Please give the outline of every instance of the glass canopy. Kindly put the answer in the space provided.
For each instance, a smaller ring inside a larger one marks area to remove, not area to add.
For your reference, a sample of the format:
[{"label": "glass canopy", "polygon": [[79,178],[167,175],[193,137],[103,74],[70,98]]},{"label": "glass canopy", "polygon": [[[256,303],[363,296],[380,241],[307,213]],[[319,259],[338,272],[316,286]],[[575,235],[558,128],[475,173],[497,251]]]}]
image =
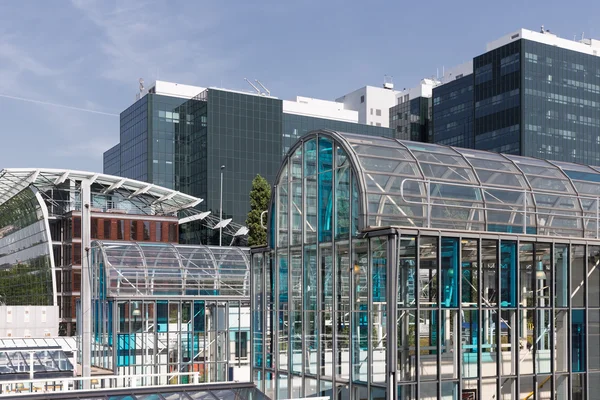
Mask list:
[{"label": "glass canopy", "polygon": [[[596,167],[445,146],[322,130],[305,135],[290,151],[280,170],[272,203],[277,206],[272,215],[280,221],[287,221],[287,215],[292,212],[291,228],[284,222],[277,223],[280,240],[289,233],[291,242],[302,224],[295,219],[304,219],[308,236],[316,216],[310,203],[305,204],[305,214],[302,218],[303,205],[294,200],[303,189],[310,193],[315,188],[314,172],[329,168],[335,152],[335,165],[340,166],[350,160],[352,167],[353,200],[358,201],[357,230],[386,226],[520,233],[559,236],[599,238],[599,224],[600,168]],[[335,177],[339,190],[347,190],[347,177]],[[334,217],[336,211],[334,206],[326,210]],[[275,218],[270,223],[275,226]]]},{"label": "glass canopy", "polygon": [[195,246],[164,244],[152,244],[128,242],[108,242],[94,241],[92,247],[92,267],[94,282],[93,295],[97,298],[127,298],[143,296],[221,296],[245,298],[249,297],[249,266],[248,249],[239,247]]},{"label": "glass canopy", "polygon": [[73,376],[73,366],[66,355],[60,347],[49,349],[21,348],[9,349],[0,349],[0,380],[6,380],[21,379],[24,377],[28,377],[32,369],[36,378],[53,377],[66,377]]}]

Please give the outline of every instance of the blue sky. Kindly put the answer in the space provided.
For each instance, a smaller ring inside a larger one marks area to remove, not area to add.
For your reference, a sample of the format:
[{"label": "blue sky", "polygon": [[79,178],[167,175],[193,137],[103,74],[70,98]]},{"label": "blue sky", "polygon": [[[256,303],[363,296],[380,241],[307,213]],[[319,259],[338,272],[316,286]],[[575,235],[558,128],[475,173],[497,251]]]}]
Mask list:
[{"label": "blue sky", "polygon": [[247,90],[243,77],[261,80],[276,97],[287,99],[297,95],[333,99],[364,85],[382,85],[384,75],[392,75],[397,88],[415,86],[422,78],[436,75],[436,70],[462,63],[483,52],[486,43],[521,27],[536,30],[542,25],[562,37],[571,38],[575,35],[600,38],[597,17],[600,13],[600,1],[528,1],[415,1],[267,0],[175,1],[171,0],[125,1],[109,0],[35,1],[0,1],[0,167],[45,167],[102,171],[102,152],[118,142],[120,112],[133,102],[140,76],[148,83],[157,79],[201,86],[216,86]]}]

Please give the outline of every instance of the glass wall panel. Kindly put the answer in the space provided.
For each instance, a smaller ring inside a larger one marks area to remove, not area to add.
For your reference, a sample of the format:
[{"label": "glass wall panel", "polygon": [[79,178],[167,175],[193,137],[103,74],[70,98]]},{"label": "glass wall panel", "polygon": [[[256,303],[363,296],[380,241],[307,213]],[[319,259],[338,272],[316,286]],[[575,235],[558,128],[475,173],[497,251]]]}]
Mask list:
[{"label": "glass wall panel", "polygon": [[318,140],[319,162],[319,173],[326,171],[329,171],[333,169],[333,142],[328,138],[320,136]]},{"label": "glass wall panel", "polygon": [[519,253],[520,275],[520,307],[535,307],[534,298],[535,284],[534,280],[535,276],[534,271],[534,262],[533,243],[525,243],[521,242]]},{"label": "glass wall panel", "polygon": [[516,242],[503,240],[501,243],[501,249],[500,253],[501,261],[501,307],[516,307],[517,276],[516,278],[517,270],[517,257]]},{"label": "glass wall panel", "polygon": [[319,276],[321,280],[320,297],[320,310],[327,311],[333,311],[333,293],[334,285],[333,262],[333,257],[331,244],[319,244],[320,261],[319,266]]},{"label": "glass wall panel", "polygon": [[[264,328],[263,315],[263,274],[264,262],[262,253],[255,253],[253,256],[253,277],[252,281],[253,287],[253,295],[252,304],[253,308],[252,313],[253,337],[253,366],[259,368],[263,366],[263,332]],[[200,328],[201,326],[198,319],[201,317],[197,313],[195,316],[195,327]]]},{"label": "glass wall panel", "polygon": [[287,246],[289,238],[289,211],[288,207],[289,202],[288,191],[288,182],[286,181],[284,182],[280,182],[280,184],[277,188],[277,197],[278,195],[277,204],[278,210],[277,214],[278,218],[278,237],[277,246]]},{"label": "glass wall panel", "polygon": [[497,380],[495,379],[491,379],[487,378],[489,379],[482,379],[481,382],[481,394],[480,398],[485,399],[489,399],[493,398],[495,399],[497,395]]},{"label": "glass wall panel", "polygon": [[438,348],[438,325],[439,311],[435,310],[421,310],[419,314],[419,362],[420,380],[432,380],[437,379],[438,369],[437,355],[439,351]]},{"label": "glass wall panel", "polygon": [[444,381],[441,385],[441,394],[440,398],[444,400],[459,400],[458,386],[458,382],[450,381]]},{"label": "glass wall panel", "polygon": [[592,374],[589,374],[588,379],[589,388],[588,395],[588,400],[600,400],[600,374],[596,373]]},{"label": "glass wall panel", "polygon": [[479,256],[479,241],[472,239],[463,239],[461,243],[462,269],[462,293],[461,306],[464,308],[476,308],[479,303]]},{"label": "glass wall panel", "polygon": [[352,186],[351,199],[351,235],[354,237],[358,236],[359,232],[359,215],[361,211],[359,204],[359,197],[360,195],[358,187],[358,183],[354,172],[352,172],[351,177]]},{"label": "glass wall panel", "polygon": [[283,374],[279,374],[278,376],[277,383],[277,394],[276,398],[280,399],[284,399],[289,397],[288,378],[288,376]]},{"label": "glass wall panel", "polygon": [[418,277],[416,275],[416,238],[403,236],[400,240],[398,255],[399,259],[398,270],[398,307],[416,307],[415,288],[416,281]]},{"label": "glass wall panel", "polygon": [[350,170],[347,165],[335,170],[335,192],[336,212],[335,235],[336,239],[343,239],[348,237],[350,230]]},{"label": "glass wall panel", "polygon": [[555,370],[558,372],[567,372],[569,369],[568,329],[569,331],[568,310],[556,310],[555,313],[554,327],[555,333]]},{"label": "glass wall panel", "polygon": [[276,364],[281,370],[287,371],[289,362],[288,355],[288,351],[290,342],[290,338],[288,334],[288,329],[290,325],[289,317],[289,313],[286,311],[278,311],[278,350]]},{"label": "glass wall panel", "polygon": [[304,243],[315,243],[317,240],[317,212],[318,208],[317,195],[317,181],[316,176],[309,176],[304,179],[304,192],[305,190],[304,198],[305,210],[304,233]]},{"label": "glass wall panel", "polygon": [[[556,391],[555,398],[558,399],[568,399],[570,394],[569,389],[569,376],[567,375],[560,375],[555,378],[556,380],[555,387]],[[520,393],[524,393],[523,389]]]},{"label": "glass wall panel", "polygon": [[[587,392],[585,382],[585,374],[573,374],[571,382],[571,399],[584,399]],[[550,399],[548,390],[548,397],[544,397]]]},{"label": "glass wall panel", "polygon": [[298,311],[302,310],[303,279],[302,262],[302,251],[298,248],[293,248],[290,250],[291,266],[291,294],[290,309]]},{"label": "glass wall panel", "polygon": [[441,327],[440,342],[441,360],[440,371],[442,379],[449,379],[458,378],[459,367],[458,366],[458,359],[460,352],[458,343],[460,322],[458,310],[441,310]]},{"label": "glass wall panel", "polygon": [[332,181],[332,171],[320,172],[318,178],[318,192],[319,199],[318,210],[319,242],[331,241],[332,237],[333,213],[333,203],[332,192],[333,188]]},{"label": "glass wall panel", "polygon": [[461,342],[462,350],[462,369],[461,373],[463,378],[470,378],[478,376],[478,355],[479,343],[478,338],[479,334],[478,311],[474,310],[463,310],[464,317],[463,317]]},{"label": "glass wall panel", "polygon": [[584,307],[585,299],[585,293],[586,289],[585,282],[586,267],[585,258],[586,258],[585,245],[571,245],[571,266],[570,270],[571,286],[570,294],[571,300],[571,306],[574,308],[580,308]]},{"label": "glass wall panel", "polygon": [[572,372],[584,372],[586,369],[586,338],[585,315],[585,310],[573,310],[571,320],[571,346],[572,368]]},{"label": "glass wall panel", "polygon": [[336,329],[336,343],[335,368],[336,376],[338,380],[349,380],[350,348],[350,312],[336,312],[335,314],[337,331]]},{"label": "glass wall panel", "polygon": [[398,387],[398,399],[401,400],[416,400],[417,398],[417,385],[401,385],[399,386]]},{"label": "glass wall panel", "polygon": [[303,371],[304,351],[303,353],[304,333],[302,327],[302,311],[296,311],[294,312],[290,312],[290,325],[291,347],[291,370],[295,373],[302,373]]},{"label": "glass wall panel", "polygon": [[481,292],[482,300],[481,304],[482,308],[494,308],[498,307],[498,299],[499,294],[498,287],[498,282],[497,241],[491,240],[483,240],[481,243],[481,260],[482,264],[481,277],[482,290]]},{"label": "glass wall panel", "polygon": [[387,253],[388,236],[383,237],[375,237],[370,240],[371,260],[371,269],[370,289],[372,304],[372,308],[370,317],[371,325],[371,343],[372,347],[371,360],[371,382],[386,382],[386,362],[387,344],[386,340],[387,328]]},{"label": "glass wall panel", "polygon": [[317,316],[317,312],[304,312],[304,329],[305,359],[305,373],[315,375],[317,374],[319,353],[318,344],[319,333]]},{"label": "glass wall panel", "polygon": [[438,285],[438,239],[434,237],[421,237],[419,241],[419,265],[418,288],[419,301],[421,307],[436,307],[438,304],[438,295],[437,291]]},{"label": "glass wall panel", "polygon": [[[290,245],[298,245],[302,243],[303,209],[303,200],[302,196],[303,186],[301,180],[294,180],[290,183],[291,199],[291,236]],[[283,217],[287,218],[287,214]]]},{"label": "glass wall panel", "polygon": [[600,307],[600,246],[588,246],[588,257],[587,272],[588,284],[587,289],[588,307]]},{"label": "glass wall panel", "polygon": [[499,326],[498,315],[497,310],[483,309],[481,313],[481,372],[482,376],[497,376],[497,352],[496,327]]},{"label": "glass wall panel", "polygon": [[419,386],[419,399],[426,400],[434,400],[439,398],[438,395],[438,387],[437,383],[431,383],[422,382]]},{"label": "glass wall panel", "polygon": [[278,302],[278,310],[288,310],[288,258],[287,249],[283,251],[279,249],[277,253],[278,263]]},{"label": "glass wall panel", "polygon": [[317,311],[317,293],[319,289],[317,285],[317,253],[315,245],[304,246],[304,261],[303,259],[304,267],[304,278],[302,290],[304,298],[304,305],[303,309],[307,311]]},{"label": "glass wall panel", "polygon": [[459,243],[458,238],[442,238],[441,245],[442,249],[441,260],[441,285],[442,307],[458,307],[458,289],[459,271],[458,267],[459,259]]},{"label": "glass wall panel", "polygon": [[535,243],[535,271],[533,272],[535,281],[535,291],[536,303],[538,307],[545,307],[547,308],[552,306],[551,290],[552,286],[551,248],[551,244]]},{"label": "glass wall panel", "polygon": [[320,353],[319,357],[320,373],[322,376],[333,377],[333,358],[334,360],[333,347],[332,318],[334,315],[331,311],[320,313],[321,326],[320,337]]},{"label": "glass wall panel", "polygon": [[500,393],[501,393],[500,400],[512,400],[518,398],[516,390],[516,380],[511,378],[501,378]]},{"label": "glass wall panel", "polygon": [[416,381],[416,343],[417,339],[416,330],[416,310],[399,310],[398,313],[397,323],[398,343],[398,381]]},{"label": "glass wall panel", "polygon": [[535,347],[535,363],[536,373],[551,373],[552,370],[551,365],[551,334],[550,336],[551,328],[551,310],[536,310],[535,331],[536,336]]},{"label": "glass wall panel", "polygon": [[556,244],[554,253],[555,275],[555,307],[568,307],[568,295],[569,291],[568,280],[568,264],[569,258],[568,249],[568,245],[562,244]]},{"label": "glass wall panel", "polygon": [[600,370],[600,309],[589,309],[588,312],[588,317],[587,321],[588,325],[588,354],[587,352],[589,370]]},{"label": "glass wall panel", "polygon": [[368,313],[366,312],[353,312],[352,315],[352,369],[352,381],[367,382],[368,376],[368,360],[369,356],[368,341],[368,333],[370,326],[368,319]]}]

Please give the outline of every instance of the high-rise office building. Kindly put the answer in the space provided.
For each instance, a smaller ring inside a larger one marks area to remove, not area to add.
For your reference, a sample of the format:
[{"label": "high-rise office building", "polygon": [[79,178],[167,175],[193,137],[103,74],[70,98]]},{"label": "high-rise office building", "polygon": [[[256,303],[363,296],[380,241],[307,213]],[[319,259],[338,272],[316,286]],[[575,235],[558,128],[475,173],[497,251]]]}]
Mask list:
[{"label": "high-rise office building", "polygon": [[473,59],[473,72],[446,78],[444,83],[433,88],[433,125],[431,142],[561,161],[600,165],[600,118],[597,111],[600,106],[600,41],[591,39],[571,40],[559,37],[543,28],[538,32],[522,29],[487,44],[486,52]]},{"label": "high-rise office building", "polygon": [[[235,223],[244,224],[250,207],[249,195],[253,178],[259,173],[271,183],[278,165],[292,143],[305,134],[316,129],[331,129],[365,133],[378,136],[392,136],[388,127],[359,124],[361,112],[340,101],[329,101],[297,96],[294,100],[282,100],[258,91],[252,93],[214,88],[203,88],[158,81],[131,106],[121,113],[120,143],[104,153],[104,170],[117,175],[153,183],[205,199],[197,208],[220,217],[221,189],[221,171],[223,175],[223,219],[232,219]],[[185,224],[179,239],[185,243],[219,244],[219,232],[207,228],[202,221]],[[221,239],[223,244],[230,244],[233,238],[227,235]],[[393,94],[391,89],[380,89]],[[380,109],[389,110],[389,105]]]},{"label": "high-rise office building", "polygon": [[394,133],[394,137],[399,139],[428,142],[431,133],[432,91],[435,86],[441,83],[434,79],[423,79],[417,87],[408,89],[404,89],[396,94],[396,105],[390,108],[389,113],[389,125]]}]

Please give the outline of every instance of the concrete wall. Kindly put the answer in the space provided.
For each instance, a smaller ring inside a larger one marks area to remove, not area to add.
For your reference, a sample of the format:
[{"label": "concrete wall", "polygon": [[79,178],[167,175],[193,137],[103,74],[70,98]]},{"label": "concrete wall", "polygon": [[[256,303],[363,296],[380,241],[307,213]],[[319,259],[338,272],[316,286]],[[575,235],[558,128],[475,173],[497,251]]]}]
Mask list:
[{"label": "concrete wall", "polygon": [[15,337],[20,338],[29,337],[38,338],[58,336],[59,314],[59,306],[0,306],[0,338]]}]

